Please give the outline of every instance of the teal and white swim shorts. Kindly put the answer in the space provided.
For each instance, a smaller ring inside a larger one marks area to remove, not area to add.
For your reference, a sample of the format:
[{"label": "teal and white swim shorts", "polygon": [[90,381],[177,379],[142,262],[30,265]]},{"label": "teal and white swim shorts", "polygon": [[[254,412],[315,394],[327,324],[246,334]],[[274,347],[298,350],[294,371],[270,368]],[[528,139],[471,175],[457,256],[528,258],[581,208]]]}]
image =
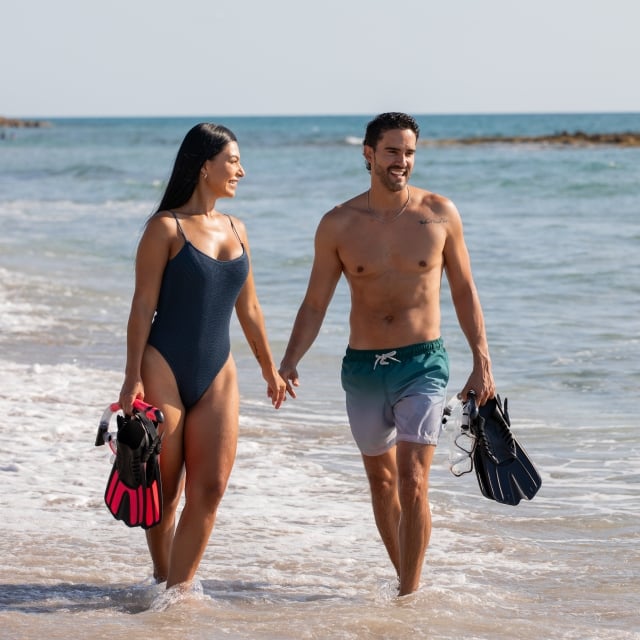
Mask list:
[{"label": "teal and white swim shorts", "polygon": [[437,445],[442,427],[442,414],[446,401],[446,390],[449,377],[449,360],[442,339],[431,341],[383,351],[347,349],[342,364],[341,381],[346,394],[346,407],[353,436],[362,454],[369,456],[381,455],[400,441],[432,445]]}]

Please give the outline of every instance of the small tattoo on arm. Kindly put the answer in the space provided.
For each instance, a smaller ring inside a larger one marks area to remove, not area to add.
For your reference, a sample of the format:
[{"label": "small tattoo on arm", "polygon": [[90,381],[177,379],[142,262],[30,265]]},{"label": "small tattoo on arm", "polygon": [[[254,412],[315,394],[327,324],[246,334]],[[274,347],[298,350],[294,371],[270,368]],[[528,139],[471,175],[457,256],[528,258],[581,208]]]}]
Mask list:
[{"label": "small tattoo on arm", "polygon": [[423,218],[419,220],[419,224],[423,225],[432,224],[446,224],[449,220],[445,218]]}]

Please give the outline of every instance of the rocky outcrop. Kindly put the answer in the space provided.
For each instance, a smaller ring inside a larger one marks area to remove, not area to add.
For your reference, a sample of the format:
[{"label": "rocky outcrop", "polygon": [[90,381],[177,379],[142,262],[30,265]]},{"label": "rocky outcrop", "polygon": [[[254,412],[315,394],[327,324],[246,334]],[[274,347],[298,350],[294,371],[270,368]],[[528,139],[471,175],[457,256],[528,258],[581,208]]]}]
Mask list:
[{"label": "rocky outcrop", "polygon": [[502,144],[543,144],[573,146],[606,145],[611,145],[627,147],[640,147],[640,132],[604,133],[589,134],[581,131],[571,132],[564,131],[555,134],[536,136],[497,136],[436,140],[428,140],[425,144],[446,146],[457,145]]}]

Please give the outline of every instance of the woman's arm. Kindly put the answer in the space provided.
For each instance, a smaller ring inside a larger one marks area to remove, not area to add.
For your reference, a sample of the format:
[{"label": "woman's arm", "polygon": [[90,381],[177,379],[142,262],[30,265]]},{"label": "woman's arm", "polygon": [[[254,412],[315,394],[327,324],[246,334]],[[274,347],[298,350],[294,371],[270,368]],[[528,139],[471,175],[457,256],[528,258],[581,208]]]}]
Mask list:
[{"label": "woman's arm", "polygon": [[267,383],[267,394],[275,408],[279,408],[286,397],[286,384],[279,374],[273,358],[267,335],[264,317],[258,298],[250,258],[250,250],[245,228],[243,224],[234,219],[234,223],[242,239],[249,258],[250,267],[247,279],[238,297],[235,307],[239,322],[249,345],[261,369],[262,375]]},{"label": "woman's arm", "polygon": [[138,246],[135,267],[135,286],[127,328],[127,356],[125,368],[125,376],[119,399],[120,405],[125,413],[131,414],[133,399],[144,398],[144,388],[141,373],[142,358],[148,338],[157,304],[162,278],[170,254],[171,238],[166,218],[156,216],[149,221]]}]

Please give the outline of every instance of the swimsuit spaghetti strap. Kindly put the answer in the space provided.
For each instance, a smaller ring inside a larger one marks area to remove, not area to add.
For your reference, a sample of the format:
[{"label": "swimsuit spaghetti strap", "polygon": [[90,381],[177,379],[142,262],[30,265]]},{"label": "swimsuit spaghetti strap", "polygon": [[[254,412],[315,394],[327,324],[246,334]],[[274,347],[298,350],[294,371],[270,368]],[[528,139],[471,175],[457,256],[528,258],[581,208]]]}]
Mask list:
[{"label": "swimsuit spaghetti strap", "polygon": [[229,220],[232,229],[234,233],[235,234],[244,250],[244,245],[233,223],[231,216],[227,214],[225,214]]},{"label": "swimsuit spaghetti strap", "polygon": [[186,236],[174,211],[170,211],[170,212],[174,218],[177,224],[178,229],[180,233],[184,239],[185,242],[189,242]]}]

